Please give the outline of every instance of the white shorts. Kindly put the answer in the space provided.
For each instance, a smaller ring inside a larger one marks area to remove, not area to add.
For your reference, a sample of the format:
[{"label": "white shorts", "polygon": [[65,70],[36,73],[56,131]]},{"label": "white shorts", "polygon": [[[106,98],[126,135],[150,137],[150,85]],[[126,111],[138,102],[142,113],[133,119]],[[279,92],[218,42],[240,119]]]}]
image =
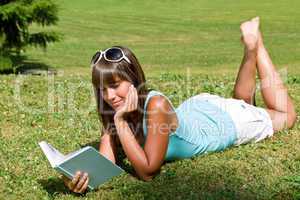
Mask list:
[{"label": "white shorts", "polygon": [[237,139],[234,145],[239,145],[251,142],[258,142],[268,137],[271,137],[274,133],[272,125],[272,121],[268,113],[265,109],[253,106],[247,103],[243,100],[241,100],[230,98],[224,98],[216,95],[212,95],[207,93],[203,93],[198,96],[204,99],[217,106],[230,115],[236,127],[237,131]]}]

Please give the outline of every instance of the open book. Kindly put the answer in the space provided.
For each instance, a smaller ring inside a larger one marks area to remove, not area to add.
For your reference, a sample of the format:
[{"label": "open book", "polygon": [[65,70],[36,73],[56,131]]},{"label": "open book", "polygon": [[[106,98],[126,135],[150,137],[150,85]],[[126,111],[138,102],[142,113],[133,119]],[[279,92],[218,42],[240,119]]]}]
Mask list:
[{"label": "open book", "polygon": [[77,171],[87,172],[89,177],[88,187],[92,190],[101,184],[115,176],[120,175],[124,170],[119,167],[102,155],[96,150],[92,147],[88,146],[66,155],[61,154],[61,153],[45,141],[41,141],[39,144],[42,150],[46,156],[52,167],[62,174],[66,176],[71,179],[73,178]]}]

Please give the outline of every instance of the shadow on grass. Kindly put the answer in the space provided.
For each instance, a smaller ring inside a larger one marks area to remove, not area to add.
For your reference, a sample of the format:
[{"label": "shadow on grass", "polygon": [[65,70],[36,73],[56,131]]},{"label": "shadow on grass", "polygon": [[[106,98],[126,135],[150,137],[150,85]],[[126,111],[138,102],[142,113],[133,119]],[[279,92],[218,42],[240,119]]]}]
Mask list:
[{"label": "shadow on grass", "polygon": [[24,62],[16,68],[15,73],[18,74],[24,74],[41,75],[52,74],[56,74],[56,71],[54,69],[47,65],[42,63],[37,62],[33,62],[27,61],[25,62]]},{"label": "shadow on grass", "polygon": [[[252,175],[246,176],[237,171],[235,166],[228,165],[224,163],[204,163],[206,159],[196,157],[189,159],[179,160],[170,162],[166,162],[161,171],[153,180],[146,182],[137,178],[133,168],[126,159],[124,152],[119,149],[117,154],[120,161],[118,165],[124,169],[127,173],[136,177],[136,179],[126,175],[120,177],[93,191],[97,193],[104,193],[108,194],[116,192],[121,199],[209,199],[241,199],[245,200],[250,199],[283,199],[293,199],[290,193],[285,192],[285,187],[276,187],[281,182],[273,182],[274,187],[264,183],[265,180],[263,176],[257,176],[257,172],[254,170]],[[49,194],[52,198],[60,194],[66,195],[71,193],[65,186],[60,178],[50,178],[46,180],[39,180],[39,182]],[[83,145],[80,147],[91,146],[98,150],[99,144],[98,140]],[[197,163],[203,163],[203,165],[197,165]],[[78,194],[72,193],[77,196]]]},{"label": "shadow on grass", "polygon": [[[172,164],[170,165],[180,166],[175,168],[167,167],[159,173],[153,180],[146,182],[139,179],[130,163],[125,161],[126,160],[126,156],[122,149],[118,149],[118,160],[121,161],[117,164],[129,174],[135,177],[136,179],[127,180],[127,178],[109,184],[115,190],[122,193],[121,194],[122,199],[127,199],[131,198],[135,195],[142,199],[252,199],[256,199],[260,198],[251,189],[246,187],[248,183],[237,174],[232,174],[233,169],[227,168],[222,172],[223,165],[205,172],[190,168],[186,166],[194,162],[193,159],[188,159],[176,161],[165,162],[166,165]],[[82,145],[82,147],[87,146],[91,146],[98,149],[99,145],[99,142],[96,141]]]},{"label": "shadow on grass", "polygon": [[223,177],[215,176],[221,172],[212,170],[205,172],[198,172],[191,169],[187,171],[177,172],[177,170],[167,169],[165,172],[161,173],[151,181],[147,182],[140,181],[128,182],[125,183],[126,187],[120,186],[118,190],[121,192],[122,199],[127,199],[131,198],[135,195],[142,199],[231,199],[241,199],[245,200],[250,199],[252,200],[259,199],[259,196],[249,188],[243,188],[244,185],[248,185],[246,181],[234,175],[226,176]]},{"label": "shadow on grass", "polygon": [[56,74],[56,70],[48,65],[45,64],[37,61],[38,60],[31,60],[27,58],[27,56],[18,55],[10,54],[8,56],[12,63],[12,67],[10,68],[4,69],[0,71],[1,74],[24,74],[39,75]]},{"label": "shadow on grass", "polygon": [[[195,163],[201,163],[206,161],[196,157],[194,158],[175,161],[165,163],[161,171],[153,180],[146,182],[127,176],[117,177],[116,181],[113,180],[106,185],[95,190],[93,192],[105,193],[109,195],[111,193],[117,193],[121,199],[231,199],[241,199],[245,200],[250,199],[283,199],[293,199],[291,194],[281,188],[276,186],[279,182],[274,183],[274,188],[264,183],[264,177],[256,177],[256,173],[254,169],[253,175],[246,176],[236,171],[236,166],[233,167],[224,163],[204,163],[202,168]],[[51,178],[38,181],[52,198],[60,194],[64,195],[73,194],[77,196],[83,196],[71,192],[65,187],[62,180],[58,178]],[[124,161],[126,159],[122,159],[119,165],[129,174],[134,174],[133,168],[129,163]],[[83,145],[80,147],[91,146],[98,150],[99,144],[98,140]],[[120,151],[118,155],[122,154],[119,158],[126,156]],[[249,180],[249,176],[254,178]]]},{"label": "shadow on grass", "polygon": [[38,182],[48,193],[52,198],[58,194],[69,194],[70,192],[65,186],[62,180],[63,179],[61,179],[57,177],[51,177],[47,179],[42,179],[38,180]]},{"label": "shadow on grass", "polygon": [[[70,194],[74,196],[85,196],[86,194],[87,193],[80,194],[72,192],[66,187],[61,179],[57,177],[53,177],[46,179],[42,179],[38,180],[38,182],[47,192],[51,198],[56,198],[54,197],[60,194],[66,195],[66,194],[70,195]],[[96,189],[95,191],[97,191]]]}]

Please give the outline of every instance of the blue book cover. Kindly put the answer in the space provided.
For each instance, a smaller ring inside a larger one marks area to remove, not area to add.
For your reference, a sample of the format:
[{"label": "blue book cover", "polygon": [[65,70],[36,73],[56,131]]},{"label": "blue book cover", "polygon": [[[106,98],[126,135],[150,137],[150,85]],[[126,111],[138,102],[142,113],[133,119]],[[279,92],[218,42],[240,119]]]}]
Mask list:
[{"label": "blue book cover", "polygon": [[66,176],[71,179],[72,179],[77,171],[87,172],[89,176],[89,180],[88,187],[92,190],[113,177],[121,174],[124,170],[99,153],[97,150],[90,146],[85,147],[79,150],[66,155],[61,154],[61,153],[45,141],[39,143],[42,150],[53,168],[57,170],[60,173]]}]

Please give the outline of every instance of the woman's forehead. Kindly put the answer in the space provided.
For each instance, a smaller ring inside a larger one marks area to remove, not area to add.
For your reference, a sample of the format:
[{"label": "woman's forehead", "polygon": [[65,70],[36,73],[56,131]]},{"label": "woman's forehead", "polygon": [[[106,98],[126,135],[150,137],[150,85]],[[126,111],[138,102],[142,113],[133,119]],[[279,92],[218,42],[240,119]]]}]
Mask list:
[{"label": "woman's forehead", "polygon": [[100,87],[106,87],[110,85],[112,85],[118,82],[123,80],[127,80],[126,77],[127,77],[125,73],[124,75],[124,72],[118,70],[118,69],[96,68],[95,68],[93,76],[94,78],[94,83]]},{"label": "woman's forehead", "polygon": [[114,84],[123,80],[119,77],[115,75],[116,76],[113,76],[110,78],[103,81],[103,85],[106,86]]}]

